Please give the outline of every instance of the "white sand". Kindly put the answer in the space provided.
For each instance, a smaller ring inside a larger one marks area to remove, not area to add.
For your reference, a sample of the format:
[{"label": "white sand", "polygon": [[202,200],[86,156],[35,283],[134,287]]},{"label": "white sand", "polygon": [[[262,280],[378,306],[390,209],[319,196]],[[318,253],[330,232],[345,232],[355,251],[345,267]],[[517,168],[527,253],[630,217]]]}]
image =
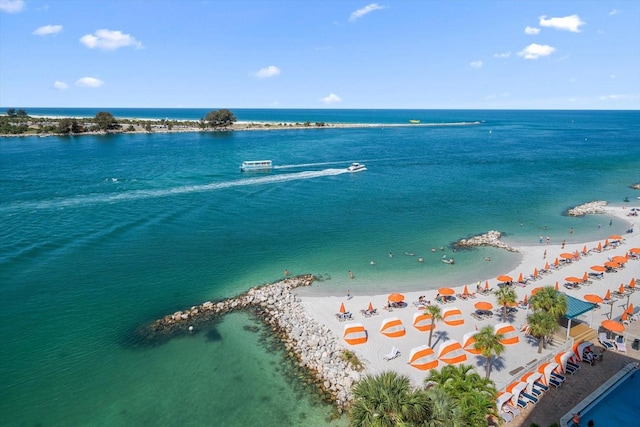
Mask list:
[{"label": "white sand", "polygon": [[[407,306],[389,312],[381,308],[387,303],[388,293],[382,295],[364,296],[353,294],[351,300],[345,296],[311,296],[300,293],[303,303],[310,316],[329,327],[338,337],[342,338],[345,325],[356,322],[363,324],[368,332],[368,342],[353,346],[341,340],[346,348],[356,353],[359,359],[365,363],[365,373],[372,374],[390,370],[407,375],[415,386],[421,385],[428,372],[419,370],[408,364],[411,349],[428,343],[429,332],[421,332],[412,326],[414,313],[420,310],[413,303],[422,294],[435,305],[436,290],[404,293]],[[622,235],[624,239],[617,248],[589,254],[544,276],[539,280],[531,282],[525,287],[514,286],[519,302],[526,295],[531,296],[531,289],[540,286],[554,286],[557,280],[561,291],[580,299],[586,294],[596,294],[604,298],[607,290],[616,291],[622,283],[627,286],[632,278],[640,279],[640,260],[631,260],[618,273],[605,273],[604,278],[575,290],[564,289],[565,278],[571,276],[583,277],[585,272],[591,272],[590,266],[604,264],[610,256],[623,255],[632,247],[640,247],[640,217],[628,217],[629,207],[607,207],[607,213],[624,219],[632,224],[634,232]],[[513,377],[509,372],[555,354],[558,348],[550,348],[538,354],[538,341],[520,331],[521,326],[526,323],[527,311],[520,309],[510,323],[518,330],[519,344],[505,346],[506,350],[499,359],[494,358],[492,363],[491,378],[500,389],[509,384]],[[495,296],[478,294],[475,299],[462,299],[440,306],[442,310],[457,306],[462,311],[465,322],[459,326],[450,326],[438,321],[432,337],[432,347],[437,354],[439,344],[450,338],[462,343],[464,334],[488,324],[494,325],[502,321],[501,316],[494,313],[493,319],[477,321],[470,314],[475,311],[474,304],[480,301],[488,301],[494,305],[494,310],[499,308]],[[504,272],[516,280],[521,272],[526,276],[531,275],[535,268],[542,269],[547,260],[551,265],[559,253],[581,251],[586,243],[587,249],[597,248],[599,241],[571,244],[562,249],[560,245],[543,245],[518,248],[523,255],[521,263],[512,272]],[[406,330],[406,336],[398,338],[389,338],[379,332],[382,321],[390,317],[401,318]],[[595,329],[609,314],[611,305],[601,304],[601,307],[578,318],[588,324],[592,320]],[[484,376],[486,359],[467,352],[466,364],[474,365],[478,372]],[[342,302],[353,315],[353,321],[340,322],[335,317]],[[613,318],[619,318],[628,301],[625,297],[621,299],[614,299]],[[379,314],[368,318],[359,313],[372,302]],[[395,346],[401,350],[401,356],[388,362],[382,359]],[[640,306],[640,292],[631,293],[630,302],[636,307]],[[471,281],[468,287],[469,292],[476,292],[476,282]],[[489,280],[490,289],[496,289],[498,280]],[[457,294],[462,292],[464,284],[455,288]],[[515,377],[520,378],[526,371],[521,370]],[[543,253],[547,249],[547,257],[543,260]],[[389,294],[395,290],[390,285]]]}]

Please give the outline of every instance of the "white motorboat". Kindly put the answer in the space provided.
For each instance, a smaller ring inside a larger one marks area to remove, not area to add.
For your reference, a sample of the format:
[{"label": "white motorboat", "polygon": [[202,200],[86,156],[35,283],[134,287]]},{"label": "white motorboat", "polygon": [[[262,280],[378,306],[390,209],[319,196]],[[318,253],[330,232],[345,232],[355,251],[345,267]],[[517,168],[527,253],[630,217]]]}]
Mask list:
[{"label": "white motorboat", "polygon": [[252,171],[269,171],[273,168],[271,160],[259,160],[257,161],[244,161],[239,169],[243,172]]},{"label": "white motorboat", "polygon": [[364,164],[362,164],[354,162],[347,168],[348,171],[354,173],[352,172],[357,172],[366,170],[366,168]]}]

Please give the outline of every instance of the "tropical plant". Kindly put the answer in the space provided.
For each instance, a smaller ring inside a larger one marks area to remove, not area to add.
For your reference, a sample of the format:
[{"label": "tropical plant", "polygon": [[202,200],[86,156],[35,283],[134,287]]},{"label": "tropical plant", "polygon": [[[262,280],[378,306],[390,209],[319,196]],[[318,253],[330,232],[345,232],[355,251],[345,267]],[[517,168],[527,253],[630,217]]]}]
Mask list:
[{"label": "tropical plant", "polygon": [[501,286],[495,293],[496,297],[499,305],[503,306],[503,318],[505,322],[507,319],[507,307],[516,303],[517,296],[515,292],[511,287],[507,286]]},{"label": "tropical plant", "polygon": [[505,348],[501,341],[504,335],[495,333],[494,327],[490,325],[486,325],[480,329],[480,331],[474,335],[475,342],[474,345],[476,349],[480,350],[481,354],[487,359],[486,366],[486,378],[489,380],[491,368],[491,361],[493,356],[500,356],[505,350]]},{"label": "tropical plant", "polygon": [[530,302],[532,308],[536,311],[542,310],[550,314],[556,320],[567,313],[567,301],[565,295],[555,290],[555,288],[551,286],[540,288],[536,294],[531,297]]},{"label": "tropical plant", "polygon": [[236,117],[232,112],[227,109],[223,109],[216,111],[210,111],[204,118],[210,127],[216,128],[220,127],[225,128],[230,126],[237,121]]},{"label": "tropical plant", "polygon": [[498,416],[495,402],[497,397],[497,391],[492,381],[486,378],[482,378],[471,365],[447,365],[439,370],[430,372],[429,376],[425,380],[425,385],[427,389],[437,386],[452,398],[460,407],[464,425],[474,426],[479,425],[486,425],[486,419],[487,415],[491,415]]},{"label": "tropical plant", "polygon": [[350,425],[355,427],[376,426],[396,426],[400,425],[409,426],[420,425],[419,423],[429,417],[430,409],[430,404],[426,393],[421,390],[414,390],[411,386],[408,376],[401,376],[394,372],[385,372],[378,375],[365,377],[353,387],[354,402],[350,410]]},{"label": "tropical plant", "polygon": [[531,335],[539,340],[538,353],[541,353],[544,345],[544,338],[553,333],[558,327],[557,318],[555,318],[549,313],[543,310],[541,310],[534,313],[528,317],[528,323]]},{"label": "tropical plant", "polygon": [[105,131],[114,128],[118,126],[117,121],[111,113],[102,111],[97,113],[95,117],[95,121],[97,126],[100,130]]},{"label": "tropical plant", "polygon": [[425,393],[430,403],[431,412],[430,417],[425,419],[416,425],[427,427],[438,427],[445,426],[452,427],[465,426],[464,418],[459,404],[449,394],[439,387],[430,387],[426,389]]},{"label": "tropical plant", "polygon": [[431,316],[431,328],[429,334],[429,338],[428,343],[429,347],[431,347],[433,331],[435,328],[435,322],[442,320],[442,313],[440,307],[436,305],[428,305],[425,309],[424,314],[427,314]]}]

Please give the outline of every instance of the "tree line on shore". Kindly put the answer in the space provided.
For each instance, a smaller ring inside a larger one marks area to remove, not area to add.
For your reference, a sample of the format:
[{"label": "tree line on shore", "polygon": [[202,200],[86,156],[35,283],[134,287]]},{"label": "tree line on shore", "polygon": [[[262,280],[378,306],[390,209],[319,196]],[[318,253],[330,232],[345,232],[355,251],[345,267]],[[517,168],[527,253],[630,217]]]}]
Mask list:
[{"label": "tree line on shore", "polygon": [[0,115],[0,135],[9,135],[52,134],[60,134],[64,135],[96,132],[115,133],[138,132],[142,131],[151,132],[155,129],[165,129],[170,131],[179,126],[187,128],[198,128],[203,131],[210,130],[228,130],[237,120],[234,114],[228,109],[213,110],[197,121],[178,121],[165,119],[157,120],[125,119],[116,119],[109,111],[100,111],[92,118],[38,118],[29,116],[26,110],[22,109],[8,108],[5,115]]}]

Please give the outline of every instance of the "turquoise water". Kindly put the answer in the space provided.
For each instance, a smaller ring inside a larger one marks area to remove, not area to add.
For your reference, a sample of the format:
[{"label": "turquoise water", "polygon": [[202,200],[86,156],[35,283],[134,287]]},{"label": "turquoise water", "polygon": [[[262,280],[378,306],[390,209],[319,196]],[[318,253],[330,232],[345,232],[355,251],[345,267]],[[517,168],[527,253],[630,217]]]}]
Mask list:
[{"label": "turquoise water", "polygon": [[[6,138],[0,140],[0,361],[0,412],[6,425],[176,424],[199,425],[210,417],[218,425],[248,425],[254,416],[263,425],[282,425],[275,413],[290,413],[290,425],[323,425],[331,412],[296,380],[282,380],[281,370],[290,371],[279,350],[264,351],[267,344],[243,328],[257,322],[239,313],[215,327],[153,347],[134,341],[130,331],[161,316],[207,300],[233,296],[253,286],[278,280],[287,268],[292,274],[311,273],[322,275],[313,292],[342,295],[347,287],[354,293],[435,288],[443,284],[460,284],[494,277],[517,263],[517,256],[490,249],[457,252],[455,267],[439,262],[441,245],[449,256],[453,240],[495,229],[505,232],[509,242],[536,244],[544,226],[553,241],[582,241],[624,232],[627,224],[598,217],[572,218],[561,215],[568,208],[597,198],[619,203],[640,194],[627,186],[640,181],[640,112],[484,111],[234,110],[239,120],[405,123],[411,118],[426,123],[479,122],[469,126],[423,126],[174,134]],[[277,168],[270,174],[240,174],[241,161],[270,158]],[[111,110],[118,116],[188,118],[196,112]],[[352,160],[367,164],[367,171],[350,175],[343,170]],[[278,390],[278,399],[268,399],[268,390]],[[51,113],[26,108],[31,115]],[[65,109],[60,114],[81,115]]]},{"label": "turquoise water", "polygon": [[640,376],[636,370],[630,375],[618,383],[593,405],[581,414],[581,418],[585,423],[592,419],[595,426],[622,426],[632,424],[640,418],[640,408],[638,407],[636,398],[637,392],[640,388]]}]

